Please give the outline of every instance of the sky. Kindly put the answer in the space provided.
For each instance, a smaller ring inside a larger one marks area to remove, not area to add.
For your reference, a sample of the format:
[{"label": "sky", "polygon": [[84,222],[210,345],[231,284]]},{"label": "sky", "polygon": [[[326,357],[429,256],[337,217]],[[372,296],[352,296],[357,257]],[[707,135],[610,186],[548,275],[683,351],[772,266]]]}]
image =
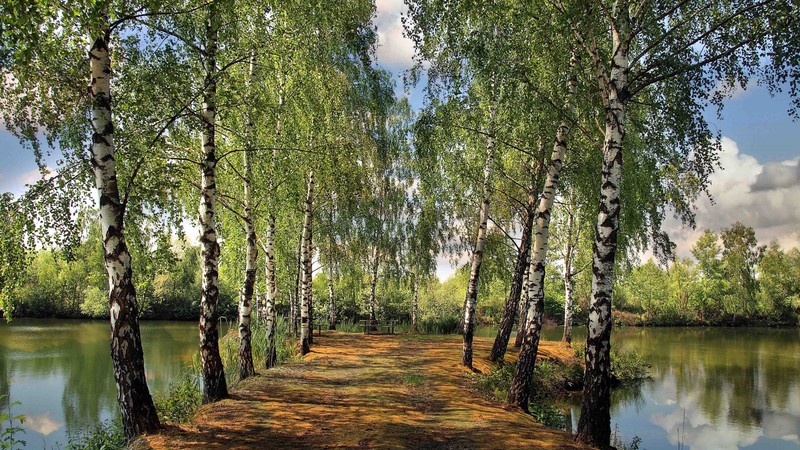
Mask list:
[{"label": "sky", "polygon": [[[722,153],[719,157],[723,168],[711,176],[710,198],[704,195],[697,201],[697,227],[693,229],[684,228],[675,218],[669,218],[664,225],[664,229],[676,243],[678,256],[690,257],[691,247],[706,228],[717,232],[737,221],[754,228],[759,242],[764,244],[776,240],[785,248],[800,247],[800,122],[793,122],[786,111],[792,106],[786,93],[772,97],[764,87],[752,86],[738,92],[726,102],[721,119],[716,118],[716,110],[705,114],[713,129],[722,133]],[[406,10],[402,0],[376,0],[377,14],[374,21],[378,31],[377,62],[393,74],[397,96],[408,95],[413,108],[422,106],[422,89],[418,87],[406,92],[402,78],[403,72],[412,66],[414,50],[412,41],[404,36],[401,16]],[[23,193],[26,184],[36,180],[38,171],[32,154],[20,146],[16,138],[0,126],[0,192],[10,191],[16,195]],[[455,271],[448,257],[439,258],[437,273],[440,279],[445,279]]]}]

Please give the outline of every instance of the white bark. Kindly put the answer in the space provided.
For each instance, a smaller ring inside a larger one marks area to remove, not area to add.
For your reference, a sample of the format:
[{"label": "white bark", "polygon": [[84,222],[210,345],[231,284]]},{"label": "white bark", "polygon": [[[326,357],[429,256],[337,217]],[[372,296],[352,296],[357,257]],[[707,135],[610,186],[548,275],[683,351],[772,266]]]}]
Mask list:
[{"label": "white bark", "polygon": [[579,441],[601,446],[608,445],[610,438],[610,342],[612,323],[611,312],[613,273],[619,228],[620,198],[622,167],[622,146],[625,134],[625,116],[628,97],[628,41],[631,31],[626,1],[622,1],[615,10],[615,25],[612,29],[612,54],[611,69],[607,72],[599,58],[594,55],[596,69],[606,108],[602,179],[599,207],[593,250],[593,263],[592,292],[589,314],[585,359],[584,386],[580,419],[576,436]]},{"label": "white bark", "polygon": [[[239,319],[238,323],[239,351],[239,371],[240,379],[245,379],[255,373],[252,354],[251,332],[251,320],[253,296],[256,280],[257,262],[258,252],[256,238],[256,233],[252,209],[252,176],[251,151],[253,147],[252,139],[254,134],[252,118],[248,117],[247,121],[246,134],[247,147],[243,153],[243,196],[245,232],[246,259],[245,275],[240,297],[238,308]],[[251,56],[249,75],[247,86],[248,92],[255,64],[255,56]]]},{"label": "white bark", "polygon": [[573,292],[574,283],[573,279],[572,266],[574,255],[573,239],[575,231],[574,228],[574,211],[567,211],[566,248],[564,254],[564,279],[565,283],[564,324],[562,339],[564,342],[571,343],[572,337]]},{"label": "white bark", "polygon": [[99,215],[103,244],[105,268],[108,276],[111,337],[110,341],[114,375],[125,438],[129,441],[139,434],[157,431],[160,427],[155,407],[146,382],[143,351],[138,320],[138,304],[132,277],[132,263],[124,235],[124,222],[125,206],[120,200],[115,163],[114,130],[112,118],[111,85],[111,61],[108,45],[108,30],[103,30],[103,36],[95,41],[89,53],[91,81],[90,93],[92,100],[91,118],[92,132],[91,161],[99,196]]},{"label": "white bark", "polygon": [[332,263],[329,268],[328,281],[328,287],[329,301],[328,314],[329,330],[335,330],[337,321],[336,316],[336,305],[334,293],[334,283],[333,279],[334,273]]},{"label": "white bark", "polygon": [[301,351],[303,355],[310,351],[310,331],[310,316],[312,284],[312,274],[311,270],[312,260],[311,249],[312,229],[312,203],[314,180],[314,175],[312,170],[309,175],[304,211],[303,234],[302,242],[301,287],[302,294],[300,307],[301,319]]},{"label": "white bark", "polygon": [[[495,137],[491,132],[487,139],[487,154],[484,169],[483,191],[480,211],[478,232],[471,259],[471,267],[463,314],[463,332],[462,363],[465,367],[472,368],[473,351],[472,346],[474,331],[474,316],[477,298],[480,269],[483,257],[487,231],[487,227],[491,194],[491,181],[494,164]],[[493,125],[494,115],[494,109],[490,106],[489,113],[490,129]]]},{"label": "white bark", "polygon": [[372,277],[370,285],[369,303],[368,301],[369,309],[369,316],[370,326],[372,327],[376,321],[376,312],[375,308],[376,300],[376,291],[379,271],[380,253],[377,247],[374,248],[374,256],[372,264]]},{"label": "white bark", "polygon": [[206,26],[206,47],[205,64],[206,70],[201,111],[202,127],[201,137],[202,171],[200,204],[198,209],[201,235],[200,240],[202,247],[202,291],[200,305],[200,355],[201,369],[204,380],[204,403],[217,401],[228,396],[223,364],[219,354],[217,321],[218,317],[219,280],[218,273],[220,250],[217,238],[215,219],[216,205],[216,168],[217,162],[215,140],[216,102],[216,87],[217,69],[216,65],[217,33],[216,10],[212,3],[209,9]]},{"label": "white bark", "polygon": [[268,220],[267,231],[265,239],[265,272],[266,290],[264,306],[264,315],[266,331],[265,333],[266,345],[266,368],[271,368],[276,364],[275,319],[276,312],[275,305],[277,295],[277,288],[275,266],[274,239],[275,229],[275,217],[271,214]]},{"label": "white bark", "polygon": [[[542,317],[544,308],[544,286],[545,264],[549,242],[549,227],[552,209],[563,165],[563,159],[567,150],[567,138],[569,131],[569,121],[562,120],[556,134],[556,139],[551,156],[545,183],[536,212],[535,232],[530,265],[529,290],[529,300],[521,349],[509,396],[509,402],[527,410],[531,379],[536,360],[541,332]],[[577,90],[577,58],[574,53],[570,62],[570,78],[567,85],[568,95],[565,109],[571,114],[574,112]]]},{"label": "white bark", "polygon": [[417,272],[414,275],[413,299],[412,308],[412,331],[417,332],[418,330],[418,310],[419,288],[419,276]]}]

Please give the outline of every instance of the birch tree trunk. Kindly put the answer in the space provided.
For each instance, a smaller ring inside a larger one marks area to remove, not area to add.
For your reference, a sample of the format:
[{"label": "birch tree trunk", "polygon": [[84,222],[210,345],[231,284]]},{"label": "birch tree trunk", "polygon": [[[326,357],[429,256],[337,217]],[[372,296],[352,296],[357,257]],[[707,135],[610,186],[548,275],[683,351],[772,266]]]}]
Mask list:
[{"label": "birch tree trunk", "polygon": [[334,274],[332,264],[329,269],[328,284],[329,301],[328,316],[328,322],[329,330],[336,330],[336,304],[334,294],[334,285],[333,276]]},{"label": "birch tree trunk", "polygon": [[300,305],[301,323],[301,333],[300,337],[301,345],[301,354],[304,355],[310,351],[309,327],[310,323],[311,291],[311,244],[312,234],[311,230],[312,222],[312,202],[314,179],[313,170],[309,175],[307,190],[307,194],[304,207],[304,215],[302,245],[301,284],[301,291],[302,296]]},{"label": "birch tree trunk", "polygon": [[276,313],[275,304],[277,296],[277,289],[275,263],[274,241],[275,229],[275,219],[274,215],[270,214],[268,221],[267,231],[265,239],[265,274],[266,290],[264,310],[265,314],[265,337],[266,341],[265,346],[266,353],[265,360],[265,367],[268,369],[275,366],[277,362],[276,344],[275,339]]},{"label": "birch tree trunk", "polygon": [[337,321],[336,304],[334,293],[334,252],[335,243],[334,226],[335,206],[336,192],[334,191],[331,196],[333,203],[330,209],[330,213],[329,217],[330,221],[329,245],[328,254],[328,291],[329,295],[328,316],[328,324],[329,330],[335,330]]},{"label": "birch tree trunk", "polygon": [[[542,315],[544,308],[544,287],[545,265],[549,240],[549,226],[552,208],[563,164],[563,159],[567,150],[567,138],[569,131],[569,123],[563,119],[556,133],[556,139],[550,161],[546,180],[536,213],[536,230],[533,246],[533,255],[530,262],[529,305],[526,315],[525,329],[518,361],[507,401],[528,411],[531,380],[536,360],[541,332]],[[577,91],[577,58],[574,52],[570,62],[571,77],[568,81],[568,98],[566,106],[567,111],[573,113]]]},{"label": "birch tree trunk", "polygon": [[517,314],[518,306],[523,288],[523,283],[529,265],[531,241],[534,218],[535,194],[529,193],[523,230],[513,275],[510,291],[505,305],[503,317],[489,357],[490,361],[497,362],[503,361]]},{"label": "birch tree trunk", "polygon": [[[252,353],[251,332],[251,319],[253,296],[256,280],[257,261],[258,253],[255,228],[252,209],[252,176],[251,155],[254,123],[248,116],[246,133],[247,147],[243,153],[243,172],[244,184],[243,189],[245,234],[246,242],[246,260],[245,275],[238,306],[239,320],[238,328],[239,344],[238,354],[239,358],[239,379],[245,379],[255,373]],[[255,56],[251,56],[249,74],[247,85],[248,91],[255,64]]]},{"label": "birch tree trunk", "polygon": [[565,267],[565,298],[564,321],[564,327],[562,341],[570,345],[572,341],[573,311],[573,301],[574,283],[573,274],[567,271],[571,269]]},{"label": "birch tree trunk", "polygon": [[[493,167],[495,139],[492,133],[487,139],[487,156],[484,168],[483,197],[480,211],[478,232],[475,245],[471,259],[471,269],[465,301],[463,316],[463,332],[462,365],[471,369],[473,357],[474,317],[477,297],[479,277],[485,246],[491,191],[491,179]],[[489,122],[493,123],[493,109],[489,109]]]},{"label": "birch tree trunk", "polygon": [[293,337],[298,337],[299,333],[298,326],[300,314],[300,306],[302,294],[303,272],[303,239],[305,231],[301,229],[301,236],[299,240],[296,258],[297,266],[296,277],[294,289],[294,298],[290,305],[290,315],[292,334]]},{"label": "birch tree trunk", "polygon": [[218,401],[228,396],[223,364],[219,354],[217,321],[218,317],[219,281],[218,272],[220,249],[217,239],[215,220],[216,186],[215,122],[216,118],[216,71],[217,29],[216,8],[214,4],[210,4],[206,25],[206,69],[201,116],[202,120],[201,142],[202,146],[202,158],[201,167],[202,173],[199,215],[201,234],[200,240],[202,247],[202,287],[199,324],[201,369],[203,377],[203,403]]},{"label": "birch tree trunk", "polygon": [[518,327],[514,346],[517,348],[521,347],[525,331],[525,325],[527,317],[526,312],[529,306],[530,300],[529,292],[530,292],[529,284],[530,276],[530,252],[529,254],[529,258],[526,262],[526,268],[522,285],[523,287],[519,304],[519,312]]},{"label": "birch tree trunk", "polygon": [[626,1],[616,9],[616,25],[612,30],[612,55],[611,68],[606,79],[598,57],[595,62],[603,94],[606,111],[600,201],[593,248],[592,275],[592,294],[590,302],[585,355],[584,388],[576,439],[581,442],[607,448],[610,441],[610,345],[612,325],[611,308],[612,300],[613,272],[619,228],[620,200],[623,154],[622,147],[625,135],[625,117],[628,98],[628,71],[629,67],[628,46],[631,30]]},{"label": "birch tree trunk", "polygon": [[297,323],[296,319],[297,315],[297,302],[296,298],[297,294],[297,289],[289,292],[289,305],[290,309],[288,318],[291,336],[294,338],[298,336]]},{"label": "birch tree trunk", "polygon": [[411,318],[412,320],[412,332],[418,332],[418,310],[419,288],[419,275],[415,268],[414,281],[413,291],[412,314]]},{"label": "birch tree trunk", "polygon": [[376,316],[375,310],[376,298],[376,291],[378,279],[380,255],[379,250],[376,248],[374,252],[374,259],[372,267],[372,277],[370,285],[369,308],[369,319],[371,328],[375,330]]},{"label": "birch tree trunk", "polygon": [[147,385],[138,316],[138,304],[132,277],[132,265],[124,234],[124,219],[125,207],[120,200],[115,166],[111,94],[111,62],[108,45],[109,33],[107,28],[94,43],[89,53],[91,84],[90,92],[92,100],[91,119],[92,130],[91,161],[99,196],[99,216],[103,241],[104,261],[108,277],[111,337],[110,344],[117,395],[126,441],[130,441],[141,433],[156,432],[160,427],[155,407]]},{"label": "birch tree trunk", "polygon": [[307,267],[305,268],[307,274],[306,295],[307,295],[308,323],[309,328],[308,341],[309,345],[313,345],[314,318],[313,295],[313,247],[311,244],[312,240],[309,240],[308,249],[309,258]]},{"label": "birch tree trunk", "polygon": [[572,269],[573,255],[574,213],[571,211],[567,211],[566,249],[564,255],[564,271],[565,291],[564,314],[564,321],[562,341],[571,344],[572,338],[572,324],[573,302],[573,289],[574,283]]}]

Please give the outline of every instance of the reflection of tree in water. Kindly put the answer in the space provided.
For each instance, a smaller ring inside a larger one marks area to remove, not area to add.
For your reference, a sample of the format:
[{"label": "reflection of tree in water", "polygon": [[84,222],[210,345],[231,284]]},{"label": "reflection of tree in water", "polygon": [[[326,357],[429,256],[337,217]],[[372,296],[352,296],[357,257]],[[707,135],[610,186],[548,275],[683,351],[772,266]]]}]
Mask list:
[{"label": "reflection of tree in water", "polygon": [[[792,392],[799,388],[800,378],[800,343],[795,330],[711,329],[697,329],[683,330],[651,330],[620,331],[624,345],[636,348],[653,364],[652,374],[655,382],[663,382],[668,375],[674,374],[677,398],[697,398],[700,410],[711,423],[718,424],[723,421],[748,428],[762,427],[765,411],[784,411],[790,403]],[[624,397],[620,396],[618,401],[622,402]]]},{"label": "reflection of tree in water", "polygon": [[145,353],[145,364],[146,374],[151,392],[158,393],[166,391],[170,380],[177,379],[181,372],[188,370],[193,357],[199,350],[195,325],[190,323],[163,323],[143,323],[142,329],[143,348]]},{"label": "reflection of tree in water", "polygon": [[8,367],[6,359],[5,351],[0,347],[0,398],[7,398],[10,394],[10,376]]},{"label": "reflection of tree in water", "polygon": [[116,390],[113,379],[108,338],[108,328],[97,323],[86,323],[79,325],[73,336],[79,336],[80,344],[72,342],[66,343],[62,349],[65,360],[61,365],[65,371],[65,384],[62,396],[62,405],[68,434],[73,433],[96,426],[112,410],[116,415]]},{"label": "reflection of tree in water", "polygon": [[642,380],[642,381],[626,384],[612,390],[611,395],[611,411],[612,415],[619,413],[620,409],[632,406],[636,408],[638,414],[646,404],[643,394],[645,386],[653,384],[653,380]]},{"label": "reflection of tree in water", "polygon": [[762,369],[763,380],[766,387],[765,408],[775,411],[784,411],[788,408],[791,401],[793,392],[797,392],[796,388],[800,388],[800,339],[796,335],[794,339],[783,339],[779,340],[771,339],[762,339],[759,355],[759,365]]}]

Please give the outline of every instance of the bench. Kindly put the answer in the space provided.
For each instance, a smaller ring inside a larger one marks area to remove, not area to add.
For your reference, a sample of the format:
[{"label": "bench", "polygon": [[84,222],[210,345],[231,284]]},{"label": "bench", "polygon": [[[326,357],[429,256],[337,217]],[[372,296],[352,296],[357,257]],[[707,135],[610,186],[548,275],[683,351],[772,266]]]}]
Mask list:
[{"label": "bench", "polygon": [[[361,320],[360,323],[363,328],[365,334],[374,334],[372,333],[382,334],[395,334],[395,329],[398,323],[396,320],[380,321]],[[385,331],[381,333],[381,330]]]}]

